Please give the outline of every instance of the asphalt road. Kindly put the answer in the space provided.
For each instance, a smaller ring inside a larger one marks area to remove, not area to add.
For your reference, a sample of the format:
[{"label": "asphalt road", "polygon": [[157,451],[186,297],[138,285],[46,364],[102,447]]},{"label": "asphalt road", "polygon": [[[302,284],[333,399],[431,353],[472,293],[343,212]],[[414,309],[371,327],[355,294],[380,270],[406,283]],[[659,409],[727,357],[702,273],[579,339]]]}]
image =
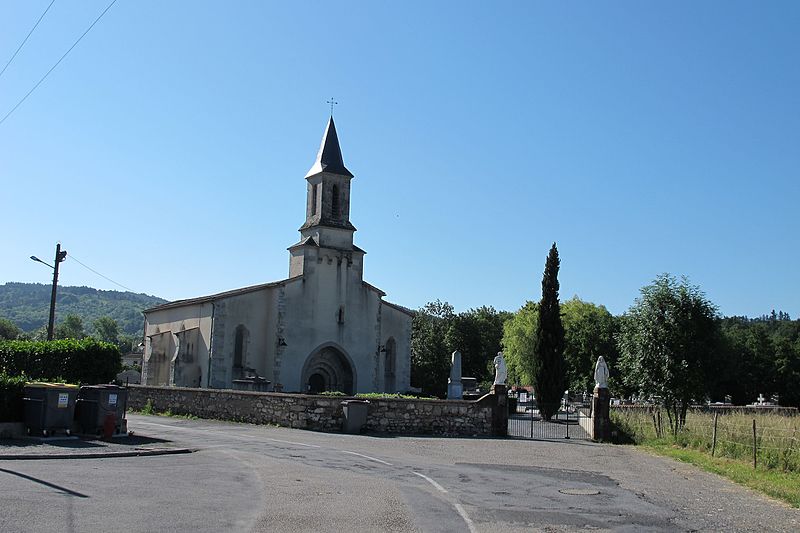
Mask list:
[{"label": "asphalt road", "polygon": [[129,415],[129,428],[138,434],[167,439],[178,445],[198,449],[194,454],[122,458],[0,461],[0,531],[399,531],[476,532],[608,530],[625,531],[800,531],[800,512],[695,468],[627,448],[574,440],[542,441],[356,436],[210,421]]}]

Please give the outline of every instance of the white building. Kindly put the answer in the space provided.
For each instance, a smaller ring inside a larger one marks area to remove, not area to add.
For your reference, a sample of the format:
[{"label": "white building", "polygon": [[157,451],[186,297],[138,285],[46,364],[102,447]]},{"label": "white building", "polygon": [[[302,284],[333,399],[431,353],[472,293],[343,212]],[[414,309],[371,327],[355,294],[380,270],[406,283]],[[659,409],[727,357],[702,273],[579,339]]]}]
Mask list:
[{"label": "white building", "polygon": [[410,350],[412,313],[407,309],[383,300],[384,292],[363,281],[363,261],[365,252],[353,244],[354,227],[350,221],[350,189],[353,176],[344,165],[334,123],[332,117],[328,123],[316,161],[307,175],[307,204],[305,222],[300,229],[301,241],[290,247],[289,277],[283,280],[202,297],[168,303],[145,311],[145,346],[142,383],[149,385],[224,388],[233,388],[234,381],[256,374],[269,380],[275,389],[300,392],[334,390],[347,393],[408,391],[410,387]]}]

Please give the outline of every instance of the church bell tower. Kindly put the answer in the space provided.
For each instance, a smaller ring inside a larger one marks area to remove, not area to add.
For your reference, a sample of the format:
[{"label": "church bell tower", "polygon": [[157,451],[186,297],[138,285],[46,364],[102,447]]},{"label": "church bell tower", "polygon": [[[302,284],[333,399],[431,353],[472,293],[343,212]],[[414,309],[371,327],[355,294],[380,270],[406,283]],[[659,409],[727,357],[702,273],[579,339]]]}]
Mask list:
[{"label": "church bell tower", "polygon": [[[311,250],[302,250],[307,247],[312,247],[329,249],[339,257],[339,261],[345,258],[349,267],[357,255],[359,268],[364,251],[353,245],[353,235],[356,229],[350,221],[350,187],[353,174],[345,167],[334,121],[331,115],[325,130],[316,160],[306,175],[307,187],[306,218],[304,223],[300,228],[301,242],[289,248],[292,255],[290,266],[290,277],[307,272],[306,264]],[[319,251],[314,251],[311,255],[319,255]]]}]

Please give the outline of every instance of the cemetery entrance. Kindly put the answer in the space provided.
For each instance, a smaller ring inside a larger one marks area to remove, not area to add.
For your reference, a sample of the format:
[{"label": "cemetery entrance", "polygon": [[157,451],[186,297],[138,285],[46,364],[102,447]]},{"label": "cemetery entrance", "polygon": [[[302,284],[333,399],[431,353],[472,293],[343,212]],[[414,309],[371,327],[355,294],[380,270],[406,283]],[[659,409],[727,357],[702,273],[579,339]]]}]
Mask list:
[{"label": "cemetery entrance", "polygon": [[[572,402],[565,398],[562,402],[556,405],[541,405],[534,399],[532,394],[520,390],[516,395],[516,407],[512,399],[508,421],[508,437],[535,439],[590,439],[590,432],[591,422],[589,405],[582,402]],[[547,414],[551,415],[548,421]]]}]

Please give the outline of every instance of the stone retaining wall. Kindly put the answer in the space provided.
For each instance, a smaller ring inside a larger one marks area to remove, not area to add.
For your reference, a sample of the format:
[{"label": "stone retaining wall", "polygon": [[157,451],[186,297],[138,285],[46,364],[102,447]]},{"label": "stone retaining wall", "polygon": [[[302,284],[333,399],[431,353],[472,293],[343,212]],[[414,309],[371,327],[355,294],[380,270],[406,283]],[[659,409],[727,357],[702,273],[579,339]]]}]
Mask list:
[{"label": "stone retaining wall", "polygon": [[[349,398],[309,395],[254,392],[217,389],[202,389],[129,385],[128,390],[128,407],[140,411],[150,399],[154,411],[208,418],[262,424],[274,424],[287,427],[325,431],[340,431],[343,424],[342,401]],[[492,417],[497,405],[494,395],[487,395],[476,401],[401,399],[397,398],[369,399],[370,405],[364,430],[371,433],[460,436],[493,436]]]}]

